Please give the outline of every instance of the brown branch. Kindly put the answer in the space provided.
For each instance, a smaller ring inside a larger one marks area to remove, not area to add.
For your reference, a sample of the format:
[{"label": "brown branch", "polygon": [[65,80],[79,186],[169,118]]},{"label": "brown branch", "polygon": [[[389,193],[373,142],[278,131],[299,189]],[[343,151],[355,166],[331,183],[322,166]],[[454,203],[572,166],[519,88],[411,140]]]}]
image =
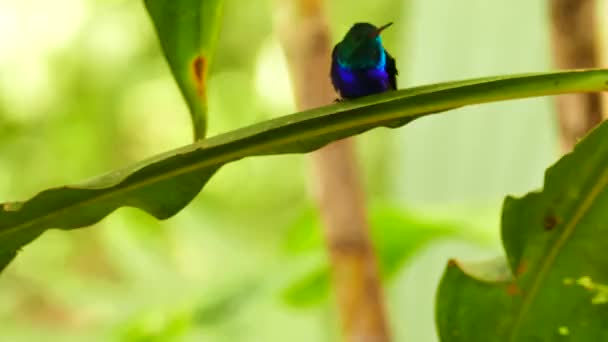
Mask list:
[{"label": "brown branch", "polygon": [[[599,50],[596,40],[595,9],[597,4],[595,0],[550,0],[551,9],[553,50],[554,62],[558,68],[593,68],[599,66]],[[599,93],[592,94],[573,94],[558,96],[557,101],[557,106],[560,129],[562,151],[567,152],[571,150],[579,139],[602,120],[602,100]]]},{"label": "brown branch", "polygon": [[[338,302],[343,334],[346,341],[364,342],[369,341],[380,342],[389,341],[389,335],[385,318],[381,287],[376,264],[376,259],[370,238],[363,191],[360,182],[352,138],[331,144],[311,154],[317,181],[317,197],[324,225],[324,231],[331,261],[333,284]],[[322,12],[322,0],[302,0],[296,1],[282,0],[280,10],[282,15],[279,25],[279,31],[290,68],[295,91],[297,106],[301,110],[322,106],[331,103],[336,97],[329,79],[329,73],[331,49],[328,26]]]},{"label": "brown branch", "polygon": [[358,179],[353,140],[347,139],[329,145],[312,156],[319,183],[318,199],[324,222],[326,239],[332,260],[334,286],[340,308],[343,330],[347,341],[389,341],[382,299],[382,291],[377,271],[375,254],[369,238],[369,231],[364,204],[364,196]]}]

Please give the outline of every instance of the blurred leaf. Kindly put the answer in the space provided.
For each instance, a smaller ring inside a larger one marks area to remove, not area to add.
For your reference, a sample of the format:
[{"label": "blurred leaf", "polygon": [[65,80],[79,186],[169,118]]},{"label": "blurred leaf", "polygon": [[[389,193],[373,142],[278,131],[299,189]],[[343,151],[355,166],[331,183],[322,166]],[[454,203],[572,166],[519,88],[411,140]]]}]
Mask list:
[{"label": "blurred leaf", "polygon": [[0,270],[4,269],[13,259],[16,255],[17,251],[12,251],[12,252],[0,254]]},{"label": "blurred leaf", "polygon": [[183,340],[183,336],[192,325],[192,318],[190,313],[184,311],[168,312],[164,310],[157,309],[138,315],[127,323],[119,332],[120,336],[118,340],[128,342],[162,342],[179,341]]},{"label": "blurred leaf", "polygon": [[306,308],[317,304],[329,295],[330,273],[328,269],[328,265],[324,264],[302,276],[294,281],[282,292],[282,296],[286,303],[295,307]]},{"label": "blurred leaf", "polygon": [[198,306],[193,315],[193,324],[200,326],[207,326],[220,323],[234,316],[254,297],[259,294],[259,279],[254,282],[244,282],[244,284],[240,284],[238,288],[226,290],[225,293],[212,297],[205,303]]},{"label": "blurred leaf", "polygon": [[304,210],[300,217],[296,219],[294,223],[290,225],[283,243],[283,251],[288,255],[296,255],[309,252],[312,250],[316,250],[321,248],[323,244],[323,240],[321,234],[321,230],[319,230],[320,220],[318,209],[313,207],[309,207]]},{"label": "blurred leaf", "polygon": [[450,262],[439,288],[437,318],[442,341],[607,341],[608,333],[604,323],[608,320],[608,238],[608,168],[608,123],[604,123],[577,145],[574,152],[564,157],[546,172],[544,191],[531,193],[519,199],[509,197],[505,200],[502,219],[502,235],[508,263],[472,265]]},{"label": "blurred leaf", "polygon": [[[424,222],[412,216],[408,215],[401,210],[387,206],[373,206],[370,210],[370,220],[372,240],[379,260],[379,265],[383,279],[389,279],[418,251],[426,246],[431,241],[443,238],[448,238],[460,235],[461,229],[453,224],[445,224]],[[315,266],[305,274],[300,276],[288,285],[283,292],[283,297],[290,305],[302,307],[316,304],[327,297],[330,280],[329,264],[326,257],[321,264]],[[320,218],[315,212],[311,211],[312,215],[306,215],[306,225],[299,222],[287,243],[287,248],[293,248],[300,253],[307,249],[316,250],[322,247],[320,223]],[[295,239],[305,241],[304,245],[299,245]],[[293,253],[293,249],[288,251]]]},{"label": "blurred leaf", "polygon": [[439,239],[459,236],[463,230],[457,225],[446,223],[437,223],[425,222],[412,216],[406,215],[397,209],[388,207],[382,207],[372,212],[370,218],[372,227],[371,232],[372,238],[378,254],[380,271],[383,277],[388,278],[394,275],[409,258],[417,251],[424,247],[430,242]]},{"label": "blurred leaf", "polygon": [[173,74],[190,109],[193,125],[195,140],[205,138],[207,109],[206,88],[207,77],[219,31],[221,15],[222,0],[144,0],[146,8],[155,26],[165,56]]},{"label": "blurred leaf", "polygon": [[419,117],[471,104],[537,96],[608,89],[608,70],[589,70],[542,74],[495,77],[446,83],[391,92],[332,105],[271,120],[204,140],[157,156],[121,170],[116,171],[75,186],[67,186],[46,190],[24,202],[9,202],[0,206],[0,254],[14,252],[50,228],[72,229],[94,224],[118,208],[128,206],[139,208],[160,219],[165,219],[175,214],[188,204],[217,170],[224,164],[250,156],[310,152],[330,142],[361,133],[376,127],[399,127]]}]

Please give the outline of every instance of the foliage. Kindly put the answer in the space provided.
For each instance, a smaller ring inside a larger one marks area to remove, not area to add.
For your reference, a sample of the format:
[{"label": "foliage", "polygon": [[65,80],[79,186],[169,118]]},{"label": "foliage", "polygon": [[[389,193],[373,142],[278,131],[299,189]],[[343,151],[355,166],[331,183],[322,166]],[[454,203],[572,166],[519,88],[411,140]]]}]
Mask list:
[{"label": "foliage", "polygon": [[[477,234],[471,233],[469,229],[450,222],[431,222],[427,219],[421,219],[401,208],[394,208],[386,204],[377,204],[370,207],[370,224],[371,236],[378,259],[379,266],[382,278],[386,281],[391,280],[402,267],[422,249],[435,241],[442,239],[453,239],[472,240],[484,245],[484,238]],[[283,292],[284,299],[290,304],[297,307],[309,307],[317,304],[328,296],[330,287],[330,277],[329,264],[327,258],[315,258],[316,262],[308,271],[291,281]],[[311,210],[299,219],[291,230],[285,245],[286,257],[291,259],[295,256],[307,258],[323,247],[321,232],[320,219],[316,210]]]},{"label": "foliage", "polygon": [[204,138],[206,131],[207,99],[207,78],[219,29],[219,23],[221,14],[222,0],[190,0],[184,1],[162,0],[145,0],[144,2],[157,31],[163,50],[172,72],[190,108],[195,140]]},{"label": "foliage", "polygon": [[[67,332],[76,323],[88,336],[100,326],[87,322],[90,306],[117,313],[111,320],[102,314],[90,319],[112,323],[120,316],[120,338],[127,340],[165,340],[180,337],[202,326],[218,328],[223,323],[231,341],[250,333],[261,340],[285,340],[257,336],[240,318],[247,313],[257,328],[262,320],[296,333],[301,340],[320,340],[307,324],[292,323],[302,317],[292,312],[289,321],[268,307],[280,290],[290,304],[311,307],[326,295],[330,277],[321,247],[316,215],[307,210],[282,254],[267,250],[285,236],[282,228],[300,208],[277,207],[288,183],[300,190],[293,169],[275,168],[278,159],[241,159],[247,156],[306,152],[339,138],[382,126],[393,127],[431,113],[478,103],[568,92],[606,89],[606,70],[491,78],[416,88],[276,119],[194,143],[78,185],[45,190],[28,201],[0,204],[0,269],[5,269],[21,248],[50,228],[73,229],[94,223],[122,206],[137,207],[161,219],[174,215],[188,204],[218,169],[228,162],[241,160],[225,169],[208,185],[205,197],[167,224],[129,210],[107,218],[98,229],[67,234],[45,234],[2,275],[2,293],[3,335],[12,336],[8,326],[25,314],[52,320]],[[441,336],[444,341],[535,338],[543,340],[605,340],[599,321],[604,318],[606,290],[601,240],[604,202],[602,159],[606,161],[605,125],[570,155],[549,171],[544,191],[504,202],[503,237],[508,259],[481,264],[450,262],[441,286],[437,315]],[[119,49],[90,48],[99,42],[94,27],[113,27],[102,10],[66,55],[52,56],[61,80],[26,98],[29,108],[59,107],[68,114],[48,116],[50,125],[38,120],[10,117],[20,109],[11,98],[31,81],[25,66],[4,87],[0,103],[1,161],[12,164],[0,173],[0,186],[20,196],[35,189],[137,159],[149,152],[141,149],[141,129],[153,123],[158,128],[147,133],[152,152],[167,145],[162,136],[174,130],[180,105],[162,106],[159,96],[171,96],[171,87],[153,87],[156,91],[133,91],[137,85],[168,84],[155,60],[155,45],[123,40],[121,32],[110,39]],[[214,119],[220,128],[233,128],[249,121],[267,119],[273,110],[250,90],[257,60],[250,56],[265,34],[270,22],[256,2],[226,2],[226,15],[235,25],[223,32],[217,59],[214,44],[219,30],[221,1],[144,1],[167,61],[189,108],[196,137],[204,136],[208,102],[221,97],[224,107]],[[390,205],[371,208],[372,231],[385,279],[392,278],[423,247],[442,237],[480,241],[459,224],[430,222]],[[394,163],[394,154],[386,148],[370,147],[369,140],[361,147],[380,164]],[[276,268],[256,267],[252,282],[242,281],[254,260],[277,263]],[[374,18],[373,9],[381,6],[335,1],[336,13],[343,13],[343,6],[370,6],[361,13]],[[257,190],[269,184],[259,180],[259,175],[271,175],[272,183],[282,182],[263,199]],[[313,256],[312,266],[294,273],[294,260]],[[338,33],[352,23],[350,14],[332,21]],[[236,292],[224,290],[228,273],[240,282]],[[50,91],[63,95],[61,104],[44,102]],[[101,247],[82,239],[103,231]],[[219,62],[217,77],[207,80],[212,58]],[[125,15],[130,32],[146,25]],[[121,297],[103,291],[111,285],[126,294]],[[424,146],[424,152],[434,156],[434,146]],[[83,291],[96,299],[85,303]],[[255,16],[264,25],[250,25]],[[438,138],[437,145],[455,145]],[[230,225],[246,228],[231,233]],[[29,331],[17,324],[19,335]],[[118,112],[130,118],[125,125]],[[521,165],[514,161],[509,172]],[[497,41],[493,30],[485,32]],[[384,180],[385,172],[373,174]],[[40,172],[41,161],[49,164]],[[452,11],[442,1],[439,7]],[[578,210],[588,203],[588,212]],[[285,287],[280,275],[288,277]],[[131,287],[138,279],[141,287]],[[394,15],[393,7],[384,14]]]},{"label": "foliage", "polygon": [[0,209],[0,251],[7,261],[22,246],[30,242],[47,229],[53,228],[72,229],[94,224],[119,207],[128,206],[139,208],[162,220],[175,214],[191,201],[214,173],[224,164],[250,156],[309,152],[331,142],[381,126],[396,128],[419,117],[467,105],[508,99],[557,94],[566,92],[602,90],[608,88],[608,70],[591,70],[476,79],[405,89],[311,110],[275,119],[201,141],[160,155],[127,168],[110,173],[78,185],[61,187],[43,191],[28,201],[4,203]]},{"label": "foliage", "polygon": [[442,341],[555,341],[562,339],[577,341],[600,341],[608,338],[605,322],[608,317],[606,306],[608,298],[608,276],[605,271],[608,267],[608,257],[605,252],[608,240],[600,238],[608,233],[608,210],[608,169],[605,164],[608,159],[608,123],[604,123],[576,146],[575,151],[564,157],[547,171],[544,189],[516,199],[509,197],[505,200],[502,221],[502,236],[508,263],[499,260],[477,265],[462,264],[455,261],[450,262],[439,290],[437,317]]}]

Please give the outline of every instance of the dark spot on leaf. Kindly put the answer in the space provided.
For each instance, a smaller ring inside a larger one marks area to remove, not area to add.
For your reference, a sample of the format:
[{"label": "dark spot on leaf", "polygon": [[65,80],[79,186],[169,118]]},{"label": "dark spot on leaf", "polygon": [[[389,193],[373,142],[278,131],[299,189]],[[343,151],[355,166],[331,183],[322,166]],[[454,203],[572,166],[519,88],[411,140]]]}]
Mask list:
[{"label": "dark spot on leaf", "polygon": [[555,80],[554,82],[554,86],[556,86],[556,87],[560,85],[561,81],[559,80]]},{"label": "dark spot on leaf", "polygon": [[518,266],[516,272],[516,276],[518,276],[518,277],[523,275],[523,273],[525,273],[528,267],[527,262],[526,262],[522,260]]},{"label": "dark spot on leaf", "polygon": [[455,259],[449,259],[448,262],[448,267],[453,267],[457,266],[457,263]]},{"label": "dark spot on leaf", "polygon": [[197,93],[200,98],[203,98],[205,95],[205,74],[207,66],[206,59],[202,56],[197,56],[192,63],[192,68],[193,76],[197,89]]},{"label": "dark spot on leaf", "polygon": [[513,296],[517,295],[521,293],[521,291],[518,286],[514,283],[512,283],[507,286],[506,291],[509,296]]},{"label": "dark spot on leaf", "polygon": [[545,216],[543,220],[543,226],[546,231],[550,231],[554,229],[557,224],[559,223],[557,218],[555,215],[549,214]]}]

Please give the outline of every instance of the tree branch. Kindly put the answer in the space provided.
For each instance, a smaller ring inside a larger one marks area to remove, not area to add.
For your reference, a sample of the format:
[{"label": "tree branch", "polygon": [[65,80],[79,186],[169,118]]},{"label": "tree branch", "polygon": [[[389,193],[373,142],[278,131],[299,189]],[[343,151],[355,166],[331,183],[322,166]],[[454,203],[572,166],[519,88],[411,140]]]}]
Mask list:
[{"label": "tree branch", "polygon": [[[334,289],[337,296],[344,340],[362,342],[369,341],[380,342],[389,341],[389,335],[385,318],[381,287],[375,254],[370,239],[363,191],[359,178],[353,140],[347,139],[331,144],[313,153],[312,158],[317,184],[316,194],[323,221],[327,246],[330,254]],[[283,0],[281,4],[280,32],[290,69],[295,90],[298,109],[302,110],[322,106],[332,102],[337,96],[330,83],[329,74],[331,49],[328,25],[322,13],[322,0],[305,0],[293,1]]]},{"label": "tree branch", "polygon": [[[550,0],[550,7],[552,26],[552,34],[554,58],[555,65],[559,68],[569,69],[574,68],[593,68],[599,66],[599,49],[596,40],[596,19],[594,14],[596,6],[596,0]],[[557,98],[557,107],[560,129],[562,151],[565,153],[572,150],[577,141],[602,120],[602,100],[599,92],[589,94],[574,94],[562,95]]]}]

